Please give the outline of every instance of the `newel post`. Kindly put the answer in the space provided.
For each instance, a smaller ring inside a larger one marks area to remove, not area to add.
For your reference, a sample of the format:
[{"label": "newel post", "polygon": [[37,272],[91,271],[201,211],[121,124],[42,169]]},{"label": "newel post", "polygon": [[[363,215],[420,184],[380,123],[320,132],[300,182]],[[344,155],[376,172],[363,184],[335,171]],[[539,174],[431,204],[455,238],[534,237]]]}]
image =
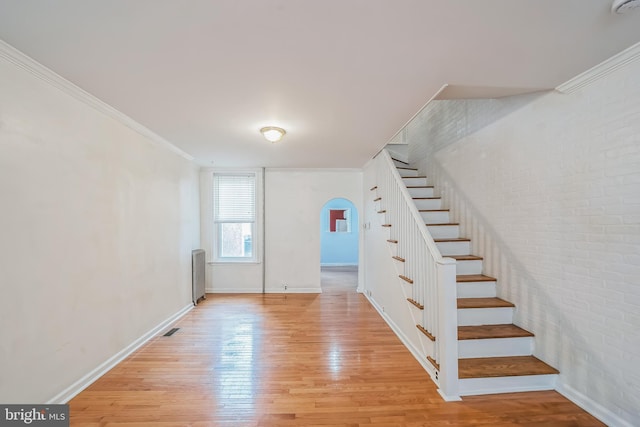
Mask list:
[{"label": "newel post", "polygon": [[440,395],[447,401],[461,400],[459,394],[458,363],[458,335],[456,273],[456,261],[451,258],[443,258],[437,262],[438,278],[438,328],[436,342],[439,352],[439,375],[438,382]]}]

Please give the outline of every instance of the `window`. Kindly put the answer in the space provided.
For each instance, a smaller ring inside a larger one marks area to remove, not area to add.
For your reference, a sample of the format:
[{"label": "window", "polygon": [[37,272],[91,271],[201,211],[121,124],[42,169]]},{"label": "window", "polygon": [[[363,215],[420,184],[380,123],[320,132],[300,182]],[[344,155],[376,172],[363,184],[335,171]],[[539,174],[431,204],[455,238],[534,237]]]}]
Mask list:
[{"label": "window", "polygon": [[256,231],[256,173],[213,173],[213,180],[214,260],[218,262],[255,262],[257,258],[255,243]]},{"label": "window", "polygon": [[351,232],[350,209],[329,209],[329,232]]}]

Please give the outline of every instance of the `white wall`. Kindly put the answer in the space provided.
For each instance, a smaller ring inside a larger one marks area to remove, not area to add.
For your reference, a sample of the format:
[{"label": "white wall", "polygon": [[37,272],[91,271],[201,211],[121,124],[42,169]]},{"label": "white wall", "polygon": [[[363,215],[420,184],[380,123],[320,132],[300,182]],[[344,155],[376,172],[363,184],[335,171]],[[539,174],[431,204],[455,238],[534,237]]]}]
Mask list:
[{"label": "white wall", "polygon": [[640,197],[640,61],[636,60],[570,95],[554,92],[496,100],[450,101],[433,101],[407,129],[411,161],[432,179],[467,237],[471,237],[474,252],[485,257],[485,273],[498,277],[499,295],[517,304],[515,322],[536,334],[535,354],[560,370],[559,390],[611,424],[640,424]]},{"label": "white wall", "polygon": [[358,211],[362,211],[362,172],[358,170],[311,169],[307,170],[267,169],[265,177],[266,241],[265,249],[266,261],[266,292],[283,292],[284,283],[288,286],[287,292],[320,292],[320,216],[324,204],[334,198],[345,198],[354,203]]},{"label": "white wall", "polygon": [[192,162],[160,145],[10,62],[0,54],[0,307],[0,401],[6,403],[45,403],[168,318],[188,306],[191,299],[191,250],[199,245],[198,188],[197,169]]}]

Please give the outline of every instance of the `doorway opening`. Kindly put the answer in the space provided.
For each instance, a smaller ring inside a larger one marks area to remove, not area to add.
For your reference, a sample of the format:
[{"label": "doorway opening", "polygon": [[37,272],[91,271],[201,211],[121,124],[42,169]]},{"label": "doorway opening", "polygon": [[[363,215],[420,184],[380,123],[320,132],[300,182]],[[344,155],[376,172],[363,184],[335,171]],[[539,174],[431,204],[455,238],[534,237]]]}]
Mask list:
[{"label": "doorway opening", "polygon": [[335,198],[328,201],[322,208],[320,220],[321,234],[321,285],[323,292],[332,291],[356,291],[358,280],[359,236],[359,221],[357,209],[351,201],[343,198]]}]

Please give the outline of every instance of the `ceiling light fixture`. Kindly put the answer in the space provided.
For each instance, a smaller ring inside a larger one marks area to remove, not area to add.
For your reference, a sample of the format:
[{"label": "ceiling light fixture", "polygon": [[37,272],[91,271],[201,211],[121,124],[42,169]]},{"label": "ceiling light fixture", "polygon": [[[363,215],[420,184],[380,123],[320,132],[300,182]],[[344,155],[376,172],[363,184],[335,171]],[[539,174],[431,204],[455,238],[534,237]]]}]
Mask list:
[{"label": "ceiling light fixture", "polygon": [[640,6],[640,1],[636,0],[614,0],[612,6],[612,12],[619,14],[622,14]]},{"label": "ceiling light fixture", "polygon": [[287,134],[285,130],[279,127],[272,126],[268,126],[260,129],[260,131],[267,140],[273,143],[280,141],[285,134]]}]

